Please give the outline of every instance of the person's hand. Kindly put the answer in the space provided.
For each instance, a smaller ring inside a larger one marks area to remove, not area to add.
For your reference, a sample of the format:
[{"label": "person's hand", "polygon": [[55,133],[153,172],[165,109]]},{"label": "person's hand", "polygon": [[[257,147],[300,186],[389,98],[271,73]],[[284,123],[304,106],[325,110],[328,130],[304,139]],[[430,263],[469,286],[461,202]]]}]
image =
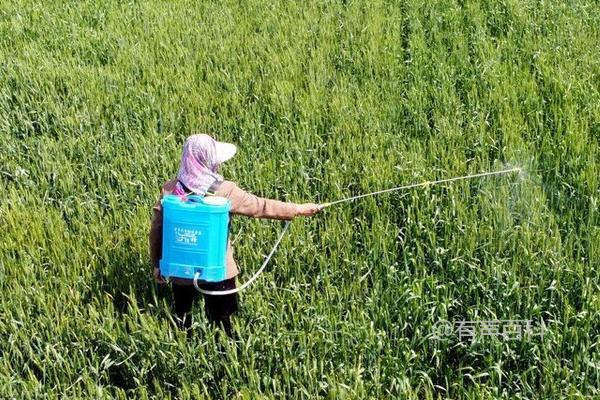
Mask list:
[{"label": "person's hand", "polygon": [[157,283],[162,284],[166,283],[166,280],[162,276],[160,272],[160,269],[156,267],[154,267],[153,271],[153,275],[154,279]]},{"label": "person's hand", "polygon": [[312,216],[321,211],[323,207],[320,205],[312,203],[306,203],[298,205],[297,211],[297,215],[300,216]]}]

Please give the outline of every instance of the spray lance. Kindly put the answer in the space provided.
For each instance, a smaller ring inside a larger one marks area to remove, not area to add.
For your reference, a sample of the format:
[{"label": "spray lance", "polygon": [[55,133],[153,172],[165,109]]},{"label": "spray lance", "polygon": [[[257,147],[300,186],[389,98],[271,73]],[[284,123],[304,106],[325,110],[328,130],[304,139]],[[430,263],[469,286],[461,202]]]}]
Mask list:
[{"label": "spray lance", "polygon": [[[260,267],[254,275],[238,288],[224,291],[215,291],[205,290],[199,287],[198,281],[216,282],[225,279],[228,231],[230,203],[227,199],[215,198],[204,198],[192,196],[193,202],[183,201],[179,196],[169,195],[163,199],[164,216],[163,227],[163,258],[160,262],[162,275],[168,278],[175,277],[193,280],[194,287],[201,293],[209,295],[226,295],[236,293],[248,287],[257,279],[267,266],[289,228],[292,221],[286,222],[274,245]],[[321,210],[336,205],[376,195],[451,182],[521,172],[521,167],[514,168],[405,185],[349,197],[319,205]]]},{"label": "spray lance", "polygon": [[365,194],[358,195],[327,203],[321,205],[322,209],[330,206],[363,198],[365,197],[377,195],[385,193],[409,189],[419,187],[423,187],[462,180],[478,178],[515,172],[520,172],[521,168],[518,167],[499,171],[488,172],[439,180],[431,181],[401,186]]}]

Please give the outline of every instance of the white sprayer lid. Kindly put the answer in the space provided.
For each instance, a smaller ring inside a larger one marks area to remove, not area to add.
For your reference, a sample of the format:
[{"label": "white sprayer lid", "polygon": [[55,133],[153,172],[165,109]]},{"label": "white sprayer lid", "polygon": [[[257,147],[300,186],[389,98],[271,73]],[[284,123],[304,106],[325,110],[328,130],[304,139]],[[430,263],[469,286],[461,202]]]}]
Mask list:
[{"label": "white sprayer lid", "polygon": [[228,200],[227,198],[218,196],[207,196],[203,199],[204,204],[221,206],[226,204]]}]

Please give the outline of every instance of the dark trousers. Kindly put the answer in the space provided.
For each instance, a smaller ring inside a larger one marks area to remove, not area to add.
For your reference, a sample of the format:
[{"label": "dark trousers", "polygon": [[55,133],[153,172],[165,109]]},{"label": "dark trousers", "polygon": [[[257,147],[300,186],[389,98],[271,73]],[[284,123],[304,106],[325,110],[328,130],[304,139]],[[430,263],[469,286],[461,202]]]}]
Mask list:
[{"label": "dark trousers", "polygon": [[[230,316],[238,310],[238,304],[237,293],[220,296],[208,295],[203,294],[204,300],[205,312],[208,320],[214,325],[223,329],[230,338],[234,336],[231,325]],[[200,294],[193,285],[180,285],[173,283],[172,288],[176,316],[180,327],[191,333],[190,329],[192,322],[191,309],[200,296]],[[221,282],[207,282],[199,283],[199,287],[204,290],[217,291],[224,291],[236,288],[235,277]]]}]

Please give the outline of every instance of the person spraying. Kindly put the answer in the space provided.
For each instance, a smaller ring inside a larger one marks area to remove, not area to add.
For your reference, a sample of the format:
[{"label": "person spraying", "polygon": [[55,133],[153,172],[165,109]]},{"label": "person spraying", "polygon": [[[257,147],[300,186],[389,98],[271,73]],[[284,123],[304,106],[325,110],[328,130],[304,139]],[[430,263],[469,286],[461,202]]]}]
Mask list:
[{"label": "person spraying", "polygon": [[[222,163],[232,158],[236,153],[237,149],[235,145],[217,141],[207,134],[196,134],[187,138],[183,146],[182,156],[177,176],[163,184],[161,194],[153,209],[153,213],[149,235],[149,247],[154,279],[161,285],[167,282],[161,274],[160,265],[163,246],[163,212],[162,199],[169,195],[176,195],[182,198],[189,196],[214,196],[228,199],[230,203],[230,214],[259,218],[290,220],[298,216],[312,216],[321,210],[323,206],[313,203],[298,204],[263,198],[254,195],[245,191],[232,181],[225,180],[218,172]],[[238,310],[237,293],[215,296],[204,293],[205,292],[232,291],[236,288],[236,277],[239,271],[233,256],[233,246],[228,240],[226,249],[225,270],[225,279],[218,282],[200,282],[199,287],[203,290],[205,312],[208,320],[214,325],[224,329],[228,336],[233,336],[230,317]],[[177,323],[182,329],[189,330],[192,322],[190,311],[200,295],[191,279],[173,278],[171,286]]]}]

